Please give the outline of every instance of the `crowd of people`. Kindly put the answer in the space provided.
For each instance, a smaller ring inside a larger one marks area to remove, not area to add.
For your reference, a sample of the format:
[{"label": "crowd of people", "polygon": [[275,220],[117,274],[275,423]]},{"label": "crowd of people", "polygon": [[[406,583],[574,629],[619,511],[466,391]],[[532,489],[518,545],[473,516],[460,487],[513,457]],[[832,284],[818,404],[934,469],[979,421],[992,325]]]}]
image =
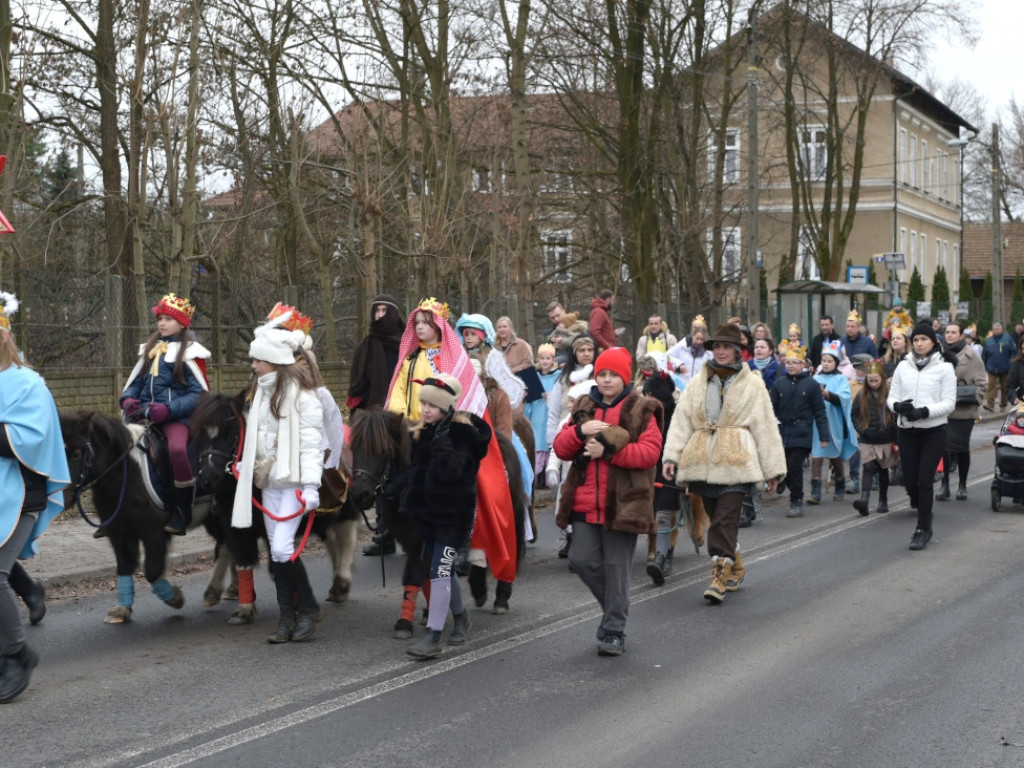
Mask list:
[{"label": "crowd of people", "polygon": [[[856,311],[850,312],[840,333],[832,316],[822,316],[810,342],[795,323],[777,343],[768,325],[730,318],[713,331],[699,314],[680,339],[653,313],[632,351],[618,343],[612,290],[595,296],[586,318],[554,301],[546,309],[551,324],[536,350],[517,334],[511,318],[464,313],[455,321],[444,301],[426,298],[406,316],[388,293],[373,297],[369,332],[352,356],[347,410],[383,408],[403,415],[411,435],[411,469],[400,479],[401,505],[422,541],[428,632],[406,652],[419,660],[440,656],[447,616],[454,616],[447,644],[465,643],[471,626],[458,575],[468,575],[472,599],[484,605],[488,570],[497,580],[494,612],[507,612],[515,576],[514,505],[505,466],[494,463],[499,435],[515,447],[526,487],[555,489],[555,522],[566,534],[558,552],[602,607],[597,634],[599,654],[617,657],[625,650],[631,572],[639,535],[651,536],[647,572],[657,585],[669,575],[684,498],[694,511],[684,522],[695,545],[706,544],[713,566],[704,599],[719,604],[746,578],[738,531],[762,518],[761,496],[789,493],[788,518],[801,517],[822,499],[830,474],[834,501],[852,494],[857,513],[881,512],[888,512],[891,471],[897,465],[917,522],[908,548],[921,551],[933,536],[934,502],[952,499],[951,476],[956,472],[956,500],[966,500],[971,431],[981,407],[992,410],[1024,395],[1024,323],[1011,336],[997,322],[982,347],[961,321],[913,323],[897,300],[878,346]],[[311,342],[312,319],[278,303],[254,334],[248,404],[251,424],[242,447],[232,526],[252,525],[253,487],[260,488],[281,617],[270,643],[306,640],[314,634],[318,608],[294,540],[301,516],[318,508],[321,472],[344,442],[341,413],[319,374]],[[45,610],[41,589],[18,564],[60,507],[59,491],[68,481],[52,397],[16,350],[8,318],[18,307],[15,298],[0,293],[0,378],[11,380],[0,391],[0,474],[25,502],[0,514],[0,704],[22,692],[38,659],[25,644],[14,596],[22,595],[35,623]],[[210,354],[189,330],[195,309],[188,300],[168,293],[153,309],[157,329],[141,350],[120,400],[124,421],[153,424],[167,435],[173,484],[167,503],[167,534],[181,535],[189,528],[195,480],[187,449],[188,420],[207,384],[205,363]],[[396,545],[381,525],[365,554],[393,553]],[[535,457],[532,463],[513,421],[522,417],[530,427]],[[534,538],[533,522],[526,519],[526,537]],[[941,463],[939,492],[933,485]]]}]

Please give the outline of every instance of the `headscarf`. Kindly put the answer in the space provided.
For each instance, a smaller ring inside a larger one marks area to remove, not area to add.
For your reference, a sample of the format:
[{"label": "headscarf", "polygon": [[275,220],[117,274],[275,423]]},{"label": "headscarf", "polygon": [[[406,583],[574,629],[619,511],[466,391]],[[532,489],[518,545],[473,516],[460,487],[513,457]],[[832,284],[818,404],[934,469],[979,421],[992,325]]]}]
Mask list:
[{"label": "headscarf", "polygon": [[482,417],[487,407],[487,400],[483,387],[472,366],[465,350],[455,331],[445,320],[429,310],[421,309],[417,307],[410,314],[399,345],[399,357],[389,385],[387,401],[389,401],[401,371],[403,362],[421,346],[415,330],[415,315],[421,311],[428,312],[432,317],[432,322],[441,331],[440,351],[434,360],[439,372],[448,373],[456,378],[463,387],[456,408]]},{"label": "headscarf", "polygon": [[370,406],[383,404],[388,393],[386,387],[391,378],[398,360],[398,350],[403,328],[400,312],[395,299],[390,294],[378,294],[371,303],[371,310],[378,305],[385,305],[386,311],[383,317],[371,320],[368,336],[364,338],[355,351],[351,362],[349,397],[348,403],[350,408],[366,405]]}]

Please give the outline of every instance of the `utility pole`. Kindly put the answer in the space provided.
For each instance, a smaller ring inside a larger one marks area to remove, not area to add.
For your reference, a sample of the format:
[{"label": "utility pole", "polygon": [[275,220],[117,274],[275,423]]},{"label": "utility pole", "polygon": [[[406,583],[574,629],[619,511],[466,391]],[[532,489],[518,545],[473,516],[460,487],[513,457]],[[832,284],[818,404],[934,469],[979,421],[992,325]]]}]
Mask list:
[{"label": "utility pole", "polygon": [[748,106],[747,175],[748,189],[747,236],[748,324],[761,320],[760,274],[759,257],[759,230],[758,211],[759,207],[758,148],[758,56],[756,46],[756,6],[749,11],[747,28],[748,60]]},{"label": "utility pole", "polygon": [[1005,323],[1009,320],[1004,314],[1004,288],[1000,201],[1001,174],[999,156],[999,127],[997,123],[993,123],[992,129],[992,242],[994,263],[993,270],[993,321]]}]

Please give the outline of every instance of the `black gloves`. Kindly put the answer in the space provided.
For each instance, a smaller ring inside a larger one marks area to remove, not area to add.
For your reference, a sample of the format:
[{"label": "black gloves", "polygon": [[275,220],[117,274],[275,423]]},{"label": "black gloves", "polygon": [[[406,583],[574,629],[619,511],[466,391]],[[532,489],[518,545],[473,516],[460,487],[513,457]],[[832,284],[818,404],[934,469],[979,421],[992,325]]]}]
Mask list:
[{"label": "black gloves", "polygon": [[435,432],[435,437],[444,437],[448,435],[453,415],[454,415],[454,407],[447,412],[447,413],[441,422],[440,421]]},{"label": "black gloves", "polygon": [[913,408],[909,411],[904,413],[904,417],[909,421],[913,422],[922,419],[929,417],[929,409],[926,407],[919,407],[917,408]]},{"label": "black gloves", "polygon": [[911,398],[906,400],[895,402],[892,408],[893,411],[898,414],[909,414],[914,408]]}]

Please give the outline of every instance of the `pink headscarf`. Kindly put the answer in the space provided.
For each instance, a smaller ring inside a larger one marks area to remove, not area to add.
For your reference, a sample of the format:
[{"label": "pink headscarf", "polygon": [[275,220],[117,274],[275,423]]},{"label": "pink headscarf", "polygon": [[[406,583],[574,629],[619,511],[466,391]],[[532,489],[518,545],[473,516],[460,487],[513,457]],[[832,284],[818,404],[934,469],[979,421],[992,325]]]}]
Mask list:
[{"label": "pink headscarf", "polygon": [[433,323],[441,330],[440,352],[434,361],[439,373],[448,373],[457,379],[462,387],[462,393],[456,406],[458,410],[468,411],[482,418],[487,406],[487,399],[482,385],[459,338],[452,327],[435,313],[417,307],[410,315],[400,342],[398,363],[389,386],[386,404],[390,402],[391,396],[404,362],[420,345],[415,329],[415,317],[418,312],[422,311],[430,315]]}]

